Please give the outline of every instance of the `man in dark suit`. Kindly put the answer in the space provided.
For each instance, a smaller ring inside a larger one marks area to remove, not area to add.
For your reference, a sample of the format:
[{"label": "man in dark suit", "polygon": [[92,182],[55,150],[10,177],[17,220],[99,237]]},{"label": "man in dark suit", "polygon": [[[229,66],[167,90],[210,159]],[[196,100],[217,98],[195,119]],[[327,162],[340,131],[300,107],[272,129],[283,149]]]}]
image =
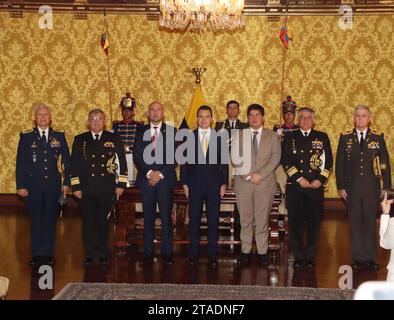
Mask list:
[{"label": "man in dark suit", "polygon": [[[70,188],[70,155],[66,139],[64,133],[50,128],[51,118],[51,113],[49,107],[44,104],[39,104],[36,109],[35,116],[37,126],[33,129],[21,133],[18,148],[16,166],[16,174],[17,194],[22,197],[26,198],[27,207],[31,220],[31,246],[32,258],[29,263],[31,266],[43,263],[52,265],[54,261],[53,257],[55,242],[56,221],[60,211],[59,199],[62,193],[66,196]],[[64,172],[64,180],[62,184],[61,177]]]},{"label": "man in dark suit", "polygon": [[370,129],[371,114],[368,106],[360,105],[355,108],[354,116],[355,128],[341,134],[338,145],[336,161],[336,176],[337,188],[341,196],[347,203],[347,207],[350,229],[351,253],[353,261],[352,266],[355,270],[365,266],[370,269],[379,270],[379,266],[374,260],[376,256],[376,220],[379,209],[380,198],[386,191],[391,189],[391,174],[389,157],[383,133],[379,133]]},{"label": "man in dark suit", "polygon": [[198,128],[189,134],[185,142],[189,148],[186,163],[181,165],[181,182],[183,186],[185,194],[189,201],[189,236],[190,240],[189,251],[189,260],[191,266],[197,263],[199,249],[201,216],[204,200],[206,206],[208,230],[208,250],[209,264],[212,268],[217,266],[217,246],[219,222],[220,205],[221,199],[224,195],[228,178],[228,155],[227,149],[226,142],[222,140],[215,130],[211,129],[212,119],[212,109],[208,106],[201,106],[197,112],[197,120]]},{"label": "man in dark suit", "polygon": [[226,104],[227,119],[223,121],[218,121],[215,126],[215,130],[217,131],[223,129],[227,130],[229,134],[230,138],[232,134],[231,130],[238,129],[243,129],[248,127],[247,123],[242,122],[238,119],[240,111],[240,107],[239,103],[235,100],[231,100]]},{"label": "man in dark suit", "polygon": [[133,157],[138,170],[136,185],[140,188],[142,198],[144,221],[144,252],[143,263],[148,264],[153,262],[154,250],[154,240],[156,209],[158,204],[161,221],[161,252],[163,260],[167,264],[172,264],[172,244],[173,232],[171,215],[173,204],[172,200],[173,192],[176,182],[175,165],[175,161],[174,157],[175,153],[175,127],[163,123],[164,113],[164,106],[159,102],[155,101],[150,104],[149,109],[149,123],[138,130],[133,152]]},{"label": "man in dark suit", "polygon": [[[314,123],[314,110],[304,107],[299,110],[298,115],[300,130],[286,134],[282,147],[282,157],[281,162],[288,176],[286,187],[286,193],[290,232],[291,247],[295,259],[293,266],[295,270],[301,268],[304,263],[309,270],[313,271],[315,265],[314,261],[320,227],[321,217],[323,212],[324,190],[324,186],[332,169],[333,161],[331,148],[329,139],[326,133],[318,131],[313,129]],[[304,245],[304,229],[306,221],[307,241],[306,247]]]},{"label": "man in dark suit", "polygon": [[[71,182],[73,194],[76,198],[81,199],[80,204],[83,220],[83,239],[86,258],[84,262],[84,266],[91,266],[97,258],[99,262],[102,266],[108,264],[108,223],[107,218],[110,211],[116,200],[122,195],[127,183],[127,167],[124,148],[123,144],[118,136],[108,131],[104,130],[105,124],[105,116],[102,110],[98,109],[94,109],[89,112],[88,121],[88,126],[90,130],[75,137],[72,149],[72,157]],[[117,167],[116,163],[116,158],[118,159],[120,175],[117,178],[116,174]]]}]

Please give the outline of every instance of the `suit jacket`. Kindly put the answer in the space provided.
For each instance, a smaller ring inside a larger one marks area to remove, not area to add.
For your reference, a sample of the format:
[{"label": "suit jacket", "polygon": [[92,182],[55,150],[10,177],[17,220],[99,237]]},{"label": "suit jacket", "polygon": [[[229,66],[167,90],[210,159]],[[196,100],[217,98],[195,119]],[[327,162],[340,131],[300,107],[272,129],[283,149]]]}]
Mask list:
[{"label": "suit jacket", "polygon": [[[168,184],[169,187],[174,187],[176,184],[175,161],[175,140],[176,128],[166,124],[162,123],[159,136],[157,143],[156,152],[152,150],[152,157],[157,155],[157,159],[152,158],[152,163],[148,163],[144,158],[144,150],[148,147],[152,148],[150,137],[150,124],[145,125],[138,129],[135,142],[134,141],[133,158],[138,170],[136,181],[136,186],[141,186],[141,183],[145,180],[147,181],[146,175],[150,170],[159,171],[163,174],[164,178],[161,182]],[[146,132],[148,139],[144,142],[144,135]],[[170,130],[173,132],[173,137],[168,136]],[[172,142],[172,146],[166,145]]]},{"label": "suit jacket", "polygon": [[[213,128],[211,131],[206,160],[203,154],[202,146],[200,140],[198,129],[190,132],[186,139],[189,139],[185,143],[193,141],[194,151],[193,149],[194,154],[193,158],[180,166],[180,176],[181,184],[199,188],[201,189],[205,189],[213,187],[215,189],[220,188],[221,185],[228,184],[228,161],[226,141],[223,143]],[[205,163],[199,163],[198,159],[205,159]],[[222,143],[224,144],[224,151],[223,148]]]},{"label": "suit jacket", "polygon": [[379,133],[368,128],[363,147],[361,149],[355,129],[342,133],[340,137],[337,151],[336,162],[336,180],[338,190],[345,189],[350,195],[359,196],[364,196],[373,193],[379,196],[381,187],[380,182],[382,178],[383,181],[383,189],[387,190],[391,189],[391,173],[389,157],[383,133]]},{"label": "suit jacket", "polygon": [[249,127],[236,133],[233,143],[231,153],[231,159],[234,169],[237,182],[251,183],[246,178],[253,173],[258,173],[262,178],[262,184],[267,185],[271,187],[276,185],[275,169],[276,169],[280,161],[281,155],[281,148],[279,140],[275,132],[263,128],[260,139],[257,157],[255,157],[252,144],[252,130]]},{"label": "suit jacket", "polygon": [[307,137],[305,137],[300,130],[289,133],[285,136],[282,148],[283,152],[281,162],[288,176],[287,183],[293,184],[297,184],[297,180],[302,177],[310,181],[317,179],[323,184],[326,182],[332,170],[333,160],[331,148],[329,139],[326,133],[312,129]]},{"label": "suit jacket", "polygon": [[[98,142],[94,141],[91,131],[86,132],[79,135],[75,136],[73,145],[71,158],[72,166],[71,172],[72,176],[71,183],[73,192],[81,190],[83,193],[93,195],[105,195],[114,194],[116,187],[122,188],[126,188],[127,182],[127,166],[123,144],[118,136],[108,131],[104,130]],[[118,158],[119,164],[119,176],[116,182],[116,157]]]},{"label": "suit jacket", "polygon": [[55,189],[61,190],[61,176],[59,172],[64,171],[64,185],[70,185],[70,155],[66,139],[64,133],[50,128],[47,134],[47,143],[42,143],[38,128],[21,133],[18,147],[16,165],[16,179],[17,189],[25,188],[29,190],[41,188],[43,186],[49,186]]}]

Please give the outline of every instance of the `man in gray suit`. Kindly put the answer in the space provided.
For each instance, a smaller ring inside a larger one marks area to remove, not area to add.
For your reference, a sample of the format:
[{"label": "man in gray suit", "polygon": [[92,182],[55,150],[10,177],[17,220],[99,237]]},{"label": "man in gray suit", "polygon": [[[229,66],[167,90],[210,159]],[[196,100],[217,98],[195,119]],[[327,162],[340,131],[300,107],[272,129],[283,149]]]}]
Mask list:
[{"label": "man in gray suit", "polygon": [[241,254],[237,260],[237,265],[243,265],[249,262],[253,239],[254,223],[255,225],[255,237],[259,261],[265,267],[268,263],[268,259],[267,252],[268,248],[269,224],[269,216],[276,188],[276,181],[275,170],[280,161],[281,155],[281,150],[280,143],[275,133],[268,129],[263,129],[264,119],[264,109],[261,105],[253,104],[248,107],[247,114],[250,128],[238,131],[235,136],[232,146],[231,157],[235,172],[235,189],[238,209],[240,214],[241,230],[240,238],[242,243]]}]

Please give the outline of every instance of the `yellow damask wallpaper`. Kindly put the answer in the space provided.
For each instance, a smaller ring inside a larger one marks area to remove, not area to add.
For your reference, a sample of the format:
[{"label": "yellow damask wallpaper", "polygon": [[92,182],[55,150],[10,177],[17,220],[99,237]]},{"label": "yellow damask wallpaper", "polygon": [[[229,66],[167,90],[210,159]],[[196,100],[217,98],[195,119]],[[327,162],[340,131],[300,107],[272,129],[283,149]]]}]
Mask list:
[{"label": "yellow damask wallpaper", "polygon": [[[374,113],[374,128],[385,132],[390,152],[394,152],[394,117],[390,109],[394,100],[394,48],[393,39],[394,15],[368,16],[355,16],[353,30],[341,30],[338,26],[339,17],[291,17],[289,23],[294,37],[286,54],[278,37],[280,23],[268,23],[265,17],[246,17],[246,30],[234,34],[192,33],[181,34],[159,31],[157,21],[148,21],[143,16],[109,15],[110,47],[111,96],[115,119],[121,115],[116,106],[126,90],[131,89],[138,101],[137,119],[144,119],[147,106],[152,100],[160,100],[167,106],[166,117],[179,125],[193,94],[194,78],[188,69],[195,66],[207,67],[202,83],[205,99],[214,109],[217,119],[225,115],[225,104],[230,98],[239,100],[243,109],[241,118],[245,119],[245,110],[248,104],[258,102],[266,106],[266,127],[279,122],[281,101],[290,93],[299,104],[314,107],[317,112],[317,129],[327,131],[335,151],[340,132],[352,126],[352,110],[357,103],[370,105]],[[53,106],[54,127],[66,131],[70,148],[75,134],[85,130],[87,112],[94,106],[101,106],[108,112],[108,82],[106,57],[99,44],[103,25],[102,15],[89,15],[87,20],[75,20],[72,14],[54,14],[53,30],[41,30],[38,24],[39,14],[24,14],[23,19],[11,19],[8,13],[0,13],[0,90],[1,94],[0,107],[0,193],[15,193],[14,167],[19,132],[32,127],[32,106],[41,101]],[[336,197],[335,181],[331,176],[326,196]],[[285,78],[283,92],[281,90],[283,60],[285,64]]]}]

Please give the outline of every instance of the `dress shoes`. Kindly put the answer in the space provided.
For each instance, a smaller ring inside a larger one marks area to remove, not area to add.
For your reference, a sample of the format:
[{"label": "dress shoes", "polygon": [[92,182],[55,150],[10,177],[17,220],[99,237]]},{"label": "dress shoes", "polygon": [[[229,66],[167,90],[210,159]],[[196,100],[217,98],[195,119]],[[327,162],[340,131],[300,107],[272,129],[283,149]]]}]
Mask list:
[{"label": "dress shoes", "polygon": [[193,267],[196,266],[197,266],[198,262],[196,258],[189,258],[189,266]]},{"label": "dress shoes", "polygon": [[242,252],[236,261],[236,263],[238,266],[242,266],[248,264],[250,261],[250,254],[243,253]]},{"label": "dress shoes", "polygon": [[314,261],[306,261],[306,265],[305,263],[307,270],[312,271],[315,269],[315,265]]},{"label": "dress shoes", "polygon": [[209,257],[208,262],[209,267],[213,268],[217,268],[218,264],[217,259],[216,257]]},{"label": "dress shoes", "polygon": [[109,263],[107,258],[106,257],[102,257],[100,258],[99,259],[99,264],[102,265],[108,265],[108,263]]},{"label": "dress shoes", "polygon": [[148,255],[147,255],[143,257],[142,262],[143,265],[148,265],[152,264],[154,260],[153,257],[154,256]]},{"label": "dress shoes", "polygon": [[90,257],[87,257],[84,261],[83,265],[86,267],[89,267],[94,265],[94,259]]},{"label": "dress shoes", "polygon": [[258,254],[258,261],[261,266],[266,267],[268,266],[269,262],[269,258],[267,254]]},{"label": "dress shoes", "polygon": [[355,260],[352,264],[351,266],[354,271],[357,271],[363,268],[364,265],[363,262],[359,261],[360,260]]},{"label": "dress shoes", "polygon": [[364,262],[364,264],[368,269],[372,270],[379,271],[380,267],[379,263],[378,265],[374,260],[368,260]]},{"label": "dress shoes", "polygon": [[40,264],[42,259],[42,257],[38,256],[33,256],[29,262],[29,266],[36,266]]},{"label": "dress shoes", "polygon": [[44,263],[47,265],[53,266],[55,262],[54,258],[51,256],[45,256],[43,259]]},{"label": "dress shoes", "polygon": [[293,263],[293,268],[294,270],[298,270],[302,268],[303,264],[304,263],[300,260],[295,260]]},{"label": "dress shoes", "polygon": [[173,264],[173,260],[172,255],[162,255],[162,257],[164,264],[168,265],[172,265]]}]

